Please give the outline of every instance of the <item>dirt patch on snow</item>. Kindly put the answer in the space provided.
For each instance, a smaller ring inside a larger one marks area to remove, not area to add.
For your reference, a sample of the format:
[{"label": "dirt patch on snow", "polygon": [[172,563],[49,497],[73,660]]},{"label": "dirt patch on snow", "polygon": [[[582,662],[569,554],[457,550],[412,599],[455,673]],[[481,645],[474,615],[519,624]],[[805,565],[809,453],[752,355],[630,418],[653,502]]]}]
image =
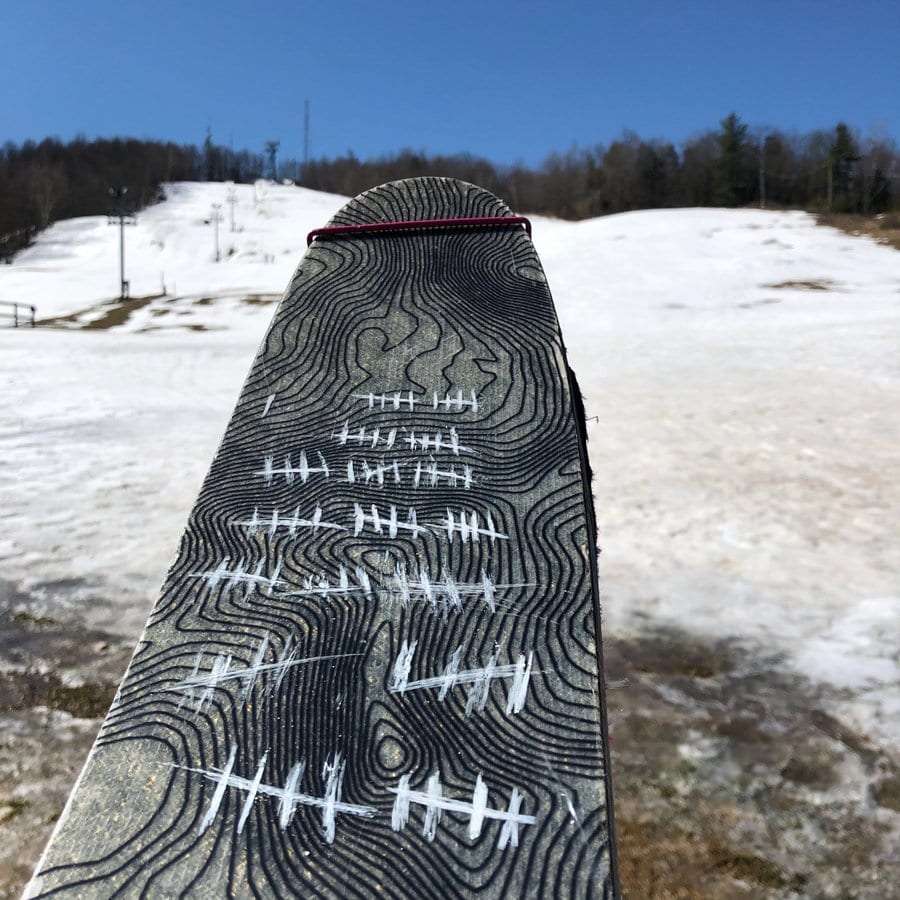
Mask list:
[{"label": "dirt patch on snow", "polygon": [[[65,624],[44,613],[44,595],[18,590],[10,583],[0,581],[0,898],[18,897],[33,869],[80,770],[132,652],[131,641],[70,622]],[[77,591],[77,581],[70,588]]]},{"label": "dirt patch on snow", "polygon": [[788,280],[780,282],[764,284],[763,287],[774,289],[788,289],[808,291],[828,291],[834,289],[834,283],[826,279],[820,280]]},{"label": "dirt patch on snow", "polygon": [[254,294],[243,298],[242,302],[247,305],[254,306],[263,306],[270,305],[276,302],[280,299],[281,294],[271,294],[267,295],[263,294]]},{"label": "dirt patch on snow", "polygon": [[900,217],[897,213],[889,214],[877,214],[873,215],[845,213],[824,213],[817,215],[816,220],[818,224],[835,228],[851,235],[869,237],[882,244],[890,246],[900,250]]},{"label": "dirt patch on snow", "polygon": [[779,658],[751,654],[729,641],[703,642],[683,632],[660,630],[628,639],[608,640],[606,652],[620,860],[624,895],[643,898],[822,897],[885,898],[900,881],[900,866],[891,852],[900,833],[900,817],[896,814],[900,769],[895,752],[860,735],[827,710],[837,698],[832,689],[810,683],[783,669]]},{"label": "dirt patch on snow", "polygon": [[106,301],[66,315],[37,320],[35,324],[42,327],[71,328],[82,330],[108,330],[125,324],[135,312],[149,305],[155,300],[160,299],[163,295],[148,296]]}]

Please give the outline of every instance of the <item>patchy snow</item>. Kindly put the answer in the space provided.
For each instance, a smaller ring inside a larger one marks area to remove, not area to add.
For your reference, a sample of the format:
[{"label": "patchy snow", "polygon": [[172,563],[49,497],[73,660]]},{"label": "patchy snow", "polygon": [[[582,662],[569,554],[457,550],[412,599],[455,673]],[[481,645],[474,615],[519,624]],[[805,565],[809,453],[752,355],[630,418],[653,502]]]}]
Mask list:
[{"label": "patchy snow", "polygon": [[[235,232],[230,231],[229,189],[223,184],[174,183],[165,187],[167,200],[139,212],[134,225],[125,226],[126,275],[132,297],[158,295],[165,290],[182,298],[282,294],[305,247],[307,233],[327,220],[343,203],[346,198],[292,186],[268,184],[233,186]],[[60,221],[41,234],[35,244],[18,255],[12,267],[0,267],[0,299],[34,304],[39,318],[68,314],[119,296],[119,226],[96,216]],[[215,230],[212,220],[213,204],[220,204],[219,240],[221,261],[215,262]],[[147,323],[142,318],[128,322],[128,330],[134,330]],[[214,315],[215,324],[221,324],[222,315]]]},{"label": "patchy snow", "polygon": [[[535,240],[553,289],[572,363],[586,397],[601,544],[607,632],[621,637],[675,624],[697,634],[734,639],[841,693],[841,715],[873,734],[900,736],[900,547],[896,539],[900,504],[900,256],[894,250],[818,226],[804,213],[693,209],[630,213],[577,223],[534,218]],[[117,291],[117,231],[101,217],[60,222],[0,273],[0,299],[34,303],[40,318],[70,316],[59,328],[0,333],[0,483],[0,576],[48,591],[48,599],[93,624],[136,635],[152,602],[261,336],[313,228],[325,222],[344,199],[294,187],[270,186],[260,200],[253,186],[237,186],[236,233],[230,233],[224,185],[170,185],[166,202],[144,211],[126,233],[128,274],[133,297],[169,293],[121,308],[111,301]],[[213,202],[222,203],[222,262],[214,262],[212,226],[206,222]],[[53,587],[79,579],[75,592]]]}]

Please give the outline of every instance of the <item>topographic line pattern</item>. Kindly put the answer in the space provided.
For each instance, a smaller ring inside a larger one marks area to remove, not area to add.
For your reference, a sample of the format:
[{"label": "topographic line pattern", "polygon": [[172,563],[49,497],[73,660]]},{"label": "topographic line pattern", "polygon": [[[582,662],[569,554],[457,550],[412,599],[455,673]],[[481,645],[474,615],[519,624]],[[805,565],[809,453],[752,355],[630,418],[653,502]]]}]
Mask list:
[{"label": "topographic line pattern", "polygon": [[[315,241],[294,274],[253,365],[135,656],[30,890],[34,896],[566,897],[616,897],[599,643],[594,533],[581,425],[552,301],[535,251],[521,227],[377,234]],[[331,224],[511,214],[488,192],[455,180],[428,178],[386,184],[349,202]]]}]

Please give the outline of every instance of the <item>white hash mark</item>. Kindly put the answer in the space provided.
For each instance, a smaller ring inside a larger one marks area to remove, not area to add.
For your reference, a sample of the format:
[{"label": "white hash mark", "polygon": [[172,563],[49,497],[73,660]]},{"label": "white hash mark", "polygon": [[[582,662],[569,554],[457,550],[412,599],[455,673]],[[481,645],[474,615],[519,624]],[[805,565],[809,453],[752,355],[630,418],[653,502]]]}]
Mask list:
[{"label": "white hash mark", "polygon": [[296,536],[298,529],[311,529],[315,533],[321,529],[347,531],[346,526],[324,520],[321,506],[317,504],[311,516],[307,518],[300,516],[300,506],[296,507],[293,513],[286,515],[274,507],[269,518],[261,518],[256,507],[250,519],[234,522],[240,527],[245,528],[251,536],[265,530],[270,536],[274,536],[279,529],[286,529],[291,537]]},{"label": "white hash mark", "polygon": [[262,469],[252,473],[262,478],[267,485],[271,485],[280,475],[286,484],[292,484],[298,476],[301,483],[306,484],[312,474],[321,474],[327,479],[330,475],[330,471],[324,456],[320,451],[315,451],[319,461],[319,466],[310,466],[306,451],[300,450],[297,466],[293,464],[291,453],[285,456],[284,465],[279,468],[275,468],[274,455],[268,455],[264,457]]},{"label": "white hash mark", "polygon": [[540,674],[533,671],[533,652],[519,655],[516,663],[497,665],[498,654],[494,653],[484,667],[460,671],[459,665],[463,647],[458,647],[441,675],[410,681],[409,678],[416,646],[415,640],[411,645],[404,641],[394,664],[388,690],[392,693],[404,693],[417,690],[439,689],[438,701],[443,701],[452,688],[459,685],[471,685],[467,699],[465,715],[469,716],[473,709],[484,711],[489,697],[491,682],[500,679],[511,679],[506,705],[506,714],[520,713],[526,704],[528,687],[532,674]]},{"label": "white hash mark", "polygon": [[371,505],[371,513],[366,513],[360,503],[354,503],[354,536],[358,536],[368,525],[370,530],[378,534],[384,534],[386,529],[389,537],[396,538],[399,532],[403,531],[411,533],[415,539],[419,537],[421,532],[428,532],[430,528],[418,524],[416,510],[409,508],[406,522],[398,520],[396,506],[390,505],[387,517],[382,515],[376,504]]},{"label": "white hash mark", "polygon": [[478,512],[461,510],[457,518],[449,507],[447,508],[444,523],[426,523],[429,528],[444,530],[452,543],[454,536],[458,533],[463,544],[469,541],[480,542],[482,537],[488,538],[492,544],[498,539],[508,540],[509,536],[496,530],[490,513],[485,513],[486,521],[484,528],[479,523]]},{"label": "white hash mark", "polygon": [[465,814],[469,817],[468,836],[473,841],[480,836],[484,821],[490,819],[504,822],[496,845],[500,850],[509,845],[518,847],[518,830],[520,825],[534,824],[537,817],[520,812],[522,798],[517,788],[512,788],[506,811],[488,806],[488,789],[480,772],[476,779],[471,802],[456,800],[443,796],[439,774],[435,771],[427,780],[425,791],[414,791],[409,788],[410,775],[406,774],[401,777],[397,787],[390,789],[396,796],[392,811],[391,827],[395,831],[401,831],[408,822],[410,804],[422,805],[426,810],[422,833],[426,840],[433,841],[442,811]]},{"label": "white hash mark", "polygon": [[[297,657],[289,638],[276,662],[264,663],[269,644],[269,637],[267,633],[261,641],[250,665],[232,665],[233,655],[221,652],[216,654],[209,669],[201,673],[200,666],[205,652],[198,653],[191,674],[186,678],[170,686],[159,688],[157,692],[173,691],[183,694],[185,698],[195,702],[195,710],[200,713],[209,701],[215,689],[224,683],[235,681],[242,684],[241,701],[245,702],[251,695],[259,677],[263,675],[275,676],[269,685],[269,689],[277,689],[281,684],[288,670],[298,666],[329,660],[333,660],[358,656],[358,653],[323,655],[308,657]],[[200,697],[195,696],[202,689]]]},{"label": "white hash mark", "polygon": [[254,588],[261,588],[266,595],[271,596],[272,589],[277,585],[287,584],[279,579],[281,560],[277,563],[272,576],[263,576],[262,571],[266,561],[260,560],[252,573],[244,569],[243,560],[239,560],[236,566],[232,569],[228,569],[229,557],[225,557],[215,569],[210,571],[190,573],[188,577],[205,581],[210,590],[215,589],[223,581],[229,589],[241,583],[245,586],[245,596],[249,596]]},{"label": "white hash mark", "polygon": [[201,834],[213,823],[227,789],[232,788],[247,794],[237,828],[239,834],[243,830],[252,804],[257,795],[274,798],[279,801],[279,826],[283,830],[289,826],[297,804],[315,807],[322,809],[322,830],[327,843],[334,843],[336,816],[342,814],[371,818],[375,817],[378,811],[373,807],[347,803],[341,800],[344,765],[338,752],[330,762],[326,762],[323,773],[325,788],[323,796],[319,797],[298,791],[297,787],[305,768],[305,762],[295,763],[290,771],[283,787],[262,782],[262,778],[268,753],[264,754],[258,765],[254,778],[248,779],[232,774],[236,756],[236,747],[232,747],[225,769],[205,769],[174,765],[173,768],[201,775],[205,779],[217,785],[210,805],[201,822],[199,830]]}]

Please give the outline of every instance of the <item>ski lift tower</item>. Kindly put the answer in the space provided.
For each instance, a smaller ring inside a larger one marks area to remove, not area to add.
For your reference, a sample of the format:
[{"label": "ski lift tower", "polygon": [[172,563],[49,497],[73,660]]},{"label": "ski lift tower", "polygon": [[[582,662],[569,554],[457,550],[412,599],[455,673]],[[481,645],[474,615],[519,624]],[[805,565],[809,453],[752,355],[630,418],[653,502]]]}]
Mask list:
[{"label": "ski lift tower", "polygon": [[214,256],[215,262],[220,262],[221,258],[219,239],[219,224],[223,218],[220,203],[213,203],[210,215],[210,221],[214,228]]},{"label": "ski lift tower", "polygon": [[125,277],[125,252],[124,231],[125,225],[136,225],[136,217],[127,210],[126,204],[127,186],[109,187],[109,194],[112,199],[112,210],[108,217],[108,225],[118,225],[120,230],[119,253],[120,290],[119,299],[123,300],[129,298],[129,282]]},{"label": "ski lift tower", "polygon": [[235,207],[238,201],[236,188],[233,182],[227,182],[226,201],[229,206],[229,210],[230,232],[233,233],[236,231],[235,220]]}]

